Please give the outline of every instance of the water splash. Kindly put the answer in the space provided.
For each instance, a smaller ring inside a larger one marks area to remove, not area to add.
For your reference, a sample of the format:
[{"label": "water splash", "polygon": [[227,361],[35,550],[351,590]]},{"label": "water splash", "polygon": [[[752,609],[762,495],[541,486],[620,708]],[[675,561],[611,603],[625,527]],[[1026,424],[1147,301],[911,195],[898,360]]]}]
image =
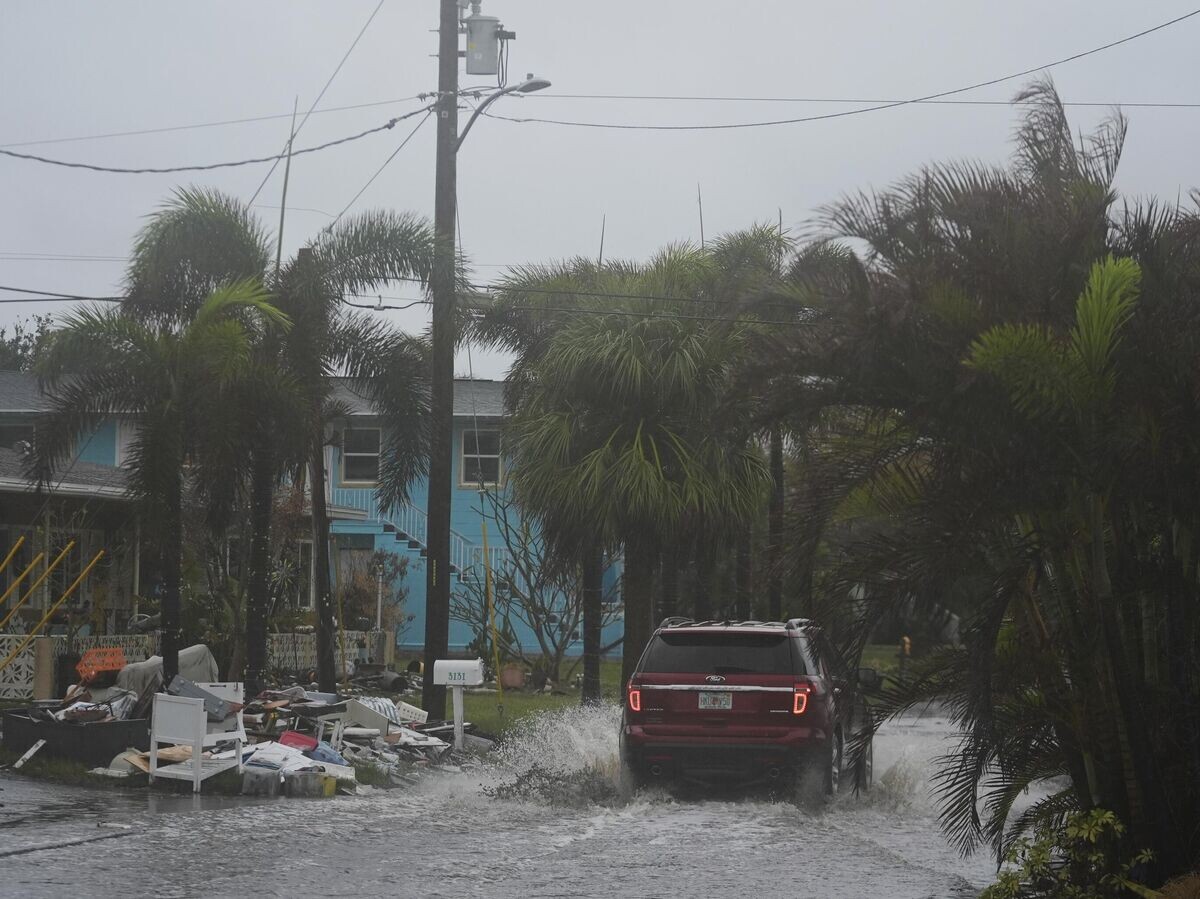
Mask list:
[{"label": "water splash", "polygon": [[594,805],[611,806],[617,803],[618,744],[621,710],[617,704],[556,710],[528,717],[509,732],[486,768],[491,778],[481,786],[484,794],[494,799],[531,801],[574,807]]}]

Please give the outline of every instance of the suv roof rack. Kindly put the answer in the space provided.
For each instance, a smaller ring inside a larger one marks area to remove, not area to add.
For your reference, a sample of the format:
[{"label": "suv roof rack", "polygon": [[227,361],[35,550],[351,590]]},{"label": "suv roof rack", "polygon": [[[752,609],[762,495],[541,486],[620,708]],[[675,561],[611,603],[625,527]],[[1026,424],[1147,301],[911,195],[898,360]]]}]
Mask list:
[{"label": "suv roof rack", "polygon": [[785,622],[752,620],[738,621],[726,619],[722,620],[714,619],[697,621],[685,616],[671,616],[666,618],[659,624],[659,628],[702,627],[775,627],[784,628],[790,630],[814,626],[814,622],[806,618],[792,618]]}]

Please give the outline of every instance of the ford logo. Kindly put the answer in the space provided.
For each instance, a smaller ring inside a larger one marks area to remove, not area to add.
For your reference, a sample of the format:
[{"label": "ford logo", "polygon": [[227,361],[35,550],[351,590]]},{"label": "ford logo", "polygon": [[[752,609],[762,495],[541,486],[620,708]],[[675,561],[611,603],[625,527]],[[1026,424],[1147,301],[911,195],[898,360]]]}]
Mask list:
[{"label": "ford logo", "polygon": [[706,681],[712,683],[724,683],[726,679],[724,676],[718,675],[710,675],[706,677]]}]

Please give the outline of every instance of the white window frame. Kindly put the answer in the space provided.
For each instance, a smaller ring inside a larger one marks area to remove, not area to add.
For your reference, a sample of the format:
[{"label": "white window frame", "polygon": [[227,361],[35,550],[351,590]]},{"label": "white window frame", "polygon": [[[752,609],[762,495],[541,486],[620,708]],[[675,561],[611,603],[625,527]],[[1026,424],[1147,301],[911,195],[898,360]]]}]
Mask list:
[{"label": "white window frame", "polygon": [[[356,427],[346,429],[343,434],[340,456],[340,483],[344,485],[360,486],[375,485],[378,481],[378,477],[370,479],[354,479],[346,476],[346,462],[348,457],[362,458],[367,457],[375,457],[377,472],[381,461],[382,449],[382,429],[378,427]],[[373,453],[353,452],[347,452],[345,435],[352,432],[366,432],[373,431],[378,435],[377,451]]]},{"label": "white window frame", "polygon": [[[499,427],[472,427],[463,429],[460,433],[458,479],[460,488],[478,488],[481,482],[477,480],[469,481],[465,479],[468,458],[480,460],[487,459],[495,459],[497,463],[497,479],[493,481],[483,481],[482,486],[487,487],[502,486],[504,481],[504,466]],[[495,434],[497,439],[497,453],[493,454],[476,452],[468,453],[468,434]]]}]

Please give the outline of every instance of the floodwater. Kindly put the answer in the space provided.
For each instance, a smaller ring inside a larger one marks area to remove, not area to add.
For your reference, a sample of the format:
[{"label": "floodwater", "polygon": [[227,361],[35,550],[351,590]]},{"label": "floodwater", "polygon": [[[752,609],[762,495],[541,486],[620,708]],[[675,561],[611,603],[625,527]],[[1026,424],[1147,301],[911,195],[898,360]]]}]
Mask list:
[{"label": "floodwater", "polygon": [[994,868],[987,854],[961,859],[941,836],[927,790],[932,758],[953,749],[956,740],[945,718],[913,716],[891,723],[876,737],[875,787],[867,797],[843,796],[822,813],[803,813],[788,803],[732,795],[679,797],[652,790],[623,805],[610,784],[615,765],[617,710],[573,711],[537,719],[485,768],[425,776],[415,787],[326,800],[257,800],[57,787],[0,774],[0,896],[135,897],[249,896],[591,897],[887,897],[972,897],[993,878]]}]

